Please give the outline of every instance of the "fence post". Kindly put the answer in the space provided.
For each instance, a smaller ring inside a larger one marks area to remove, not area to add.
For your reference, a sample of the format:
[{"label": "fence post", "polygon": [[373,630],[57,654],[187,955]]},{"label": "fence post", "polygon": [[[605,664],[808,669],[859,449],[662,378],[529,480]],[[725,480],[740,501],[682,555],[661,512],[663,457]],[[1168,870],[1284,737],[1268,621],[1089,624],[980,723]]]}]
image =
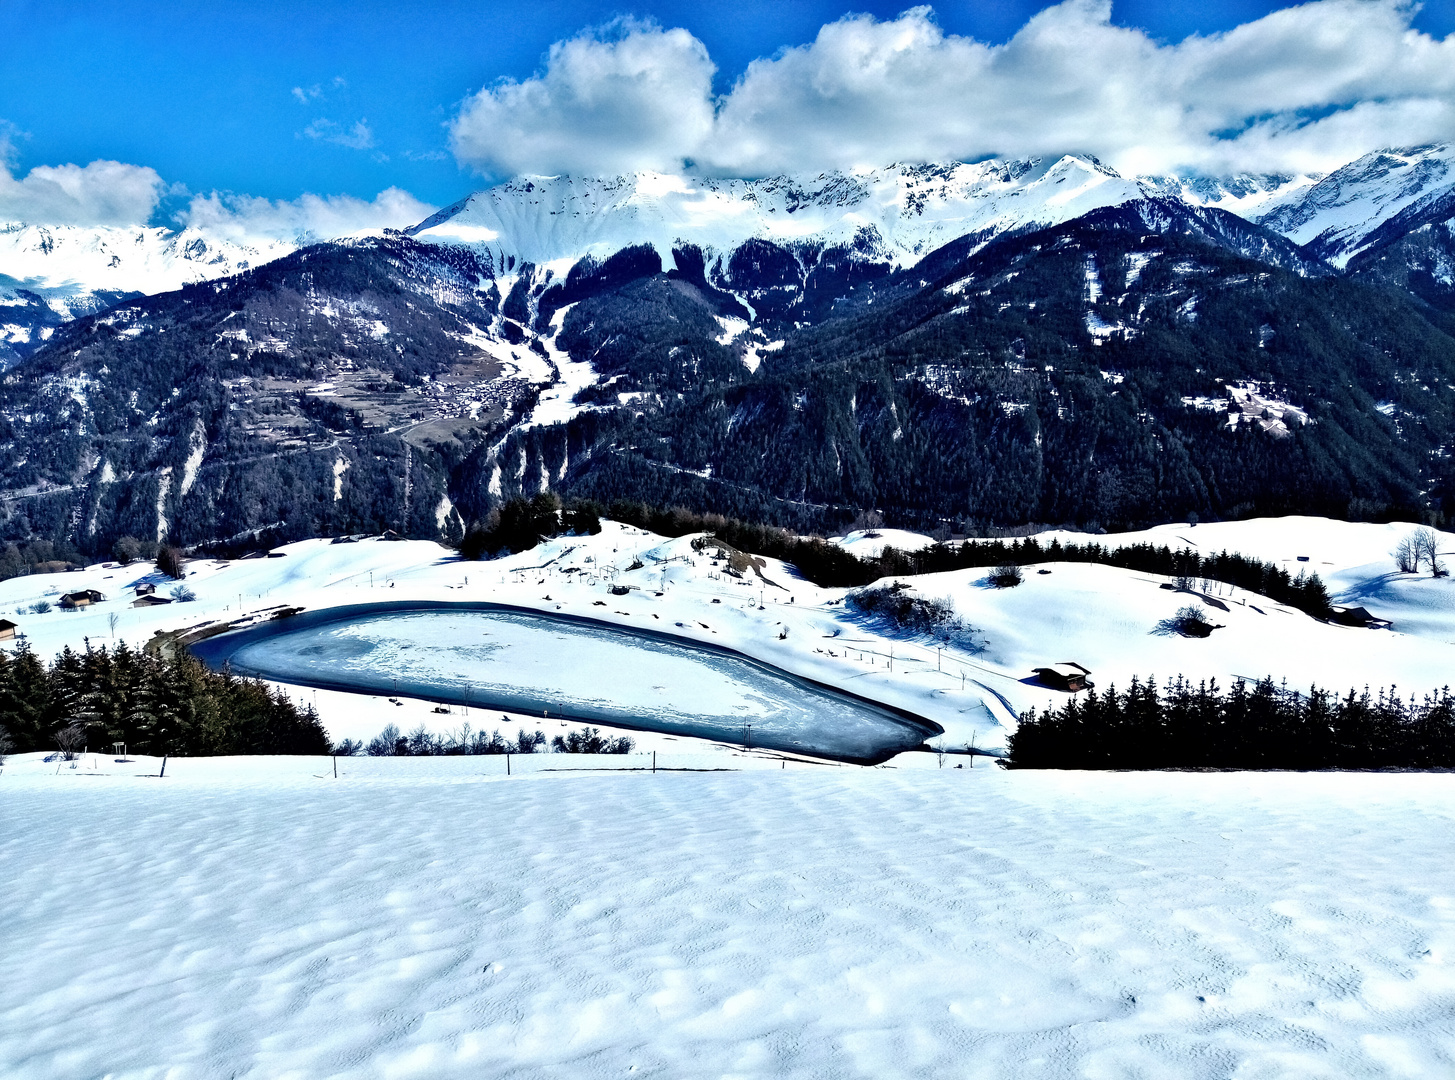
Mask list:
[{"label": "fence post", "polygon": [[163,762],[162,762],[159,773],[159,778],[164,777],[166,764],[168,755],[164,754]]}]

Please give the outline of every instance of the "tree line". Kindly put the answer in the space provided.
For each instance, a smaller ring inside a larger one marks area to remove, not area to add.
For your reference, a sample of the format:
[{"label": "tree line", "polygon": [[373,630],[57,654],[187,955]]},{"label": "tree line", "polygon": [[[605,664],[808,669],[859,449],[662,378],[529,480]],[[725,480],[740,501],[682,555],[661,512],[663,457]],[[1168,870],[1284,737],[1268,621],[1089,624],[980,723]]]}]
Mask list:
[{"label": "tree line", "polygon": [[152,755],[328,754],[329,738],[312,707],[297,707],[286,695],[259,682],[214,672],[182,650],[168,658],[129,648],[124,642],[111,647],[89,647],[79,652],[66,647],[49,666],[23,643],[13,655],[0,650],[0,728],[18,752],[57,750],[73,753],[85,747],[110,749],[113,743],[126,743],[127,752]]},{"label": "tree line", "polygon": [[1448,687],[1420,698],[1402,698],[1394,689],[1337,694],[1314,687],[1306,695],[1265,679],[1251,685],[1241,679],[1224,692],[1215,681],[1194,683],[1178,677],[1159,690],[1154,679],[1133,679],[1128,689],[1075,695],[1059,708],[1026,713],[1009,739],[1007,766],[1014,768],[1069,769],[1168,769],[1211,768],[1248,769],[1455,768],[1455,696]]},{"label": "tree line", "polygon": [[597,728],[588,727],[556,736],[548,742],[544,732],[519,729],[515,741],[504,738],[499,731],[474,730],[467,721],[459,729],[443,733],[431,733],[422,724],[406,735],[395,724],[389,724],[367,744],[347,738],[334,747],[335,753],[345,756],[364,754],[368,756],[478,756],[544,753],[548,752],[594,754],[630,754],[635,747],[634,740],[627,736],[614,737],[601,734]]}]

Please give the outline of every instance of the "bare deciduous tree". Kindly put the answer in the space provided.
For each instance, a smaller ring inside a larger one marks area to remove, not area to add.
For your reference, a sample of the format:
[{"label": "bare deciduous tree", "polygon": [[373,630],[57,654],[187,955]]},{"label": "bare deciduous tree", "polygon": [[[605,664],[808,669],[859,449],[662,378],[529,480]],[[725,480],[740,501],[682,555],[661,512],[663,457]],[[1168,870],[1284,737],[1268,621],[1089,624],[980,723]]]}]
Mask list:
[{"label": "bare deciduous tree", "polygon": [[75,759],[77,753],[85,744],[85,729],[80,723],[76,722],[55,731],[54,738],[64,760],[69,761]]},{"label": "bare deciduous tree", "polygon": [[1401,538],[1391,553],[1395,559],[1399,573],[1414,573],[1418,571],[1419,555],[1414,538],[1414,533]]},{"label": "bare deciduous tree", "polygon": [[1426,526],[1414,531],[1410,538],[1416,554],[1416,571],[1420,562],[1427,562],[1433,576],[1441,576],[1444,568],[1439,556],[1439,534]]}]

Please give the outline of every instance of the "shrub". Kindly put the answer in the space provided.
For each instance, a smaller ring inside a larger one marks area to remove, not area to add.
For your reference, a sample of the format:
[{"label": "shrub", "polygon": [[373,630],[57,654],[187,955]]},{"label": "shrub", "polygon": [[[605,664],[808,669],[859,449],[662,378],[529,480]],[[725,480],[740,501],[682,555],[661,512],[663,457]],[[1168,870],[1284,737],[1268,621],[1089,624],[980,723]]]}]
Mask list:
[{"label": "shrub", "polygon": [[513,752],[519,754],[533,754],[546,745],[546,737],[539,729],[533,733],[528,733],[522,729],[518,733]]},{"label": "shrub", "polygon": [[929,598],[912,595],[912,586],[901,581],[889,586],[860,589],[848,594],[845,601],[849,607],[871,617],[882,619],[896,630],[928,636],[948,643],[953,641],[974,649],[973,629],[960,618],[950,603],[940,598]]},{"label": "shrub", "polygon": [[74,760],[81,749],[86,745],[84,725],[77,721],[72,722],[54,732],[53,738],[62,756],[62,760],[69,761]]},{"label": "shrub", "polygon": [[361,741],[348,738],[344,738],[330,749],[335,756],[356,756],[364,750],[364,745]]},{"label": "shrub", "polygon": [[42,600],[31,605],[29,609],[30,613],[35,614],[43,614],[47,613],[51,610],[51,606],[49,602]]},{"label": "shrub", "polygon": [[1208,622],[1205,617],[1205,610],[1198,605],[1186,605],[1178,609],[1173,617],[1160,620],[1153,629],[1153,634],[1203,638],[1210,636],[1212,631],[1221,627]]},{"label": "shrub", "polygon": [[988,582],[996,588],[1008,588],[1016,586],[1023,582],[1023,574],[1020,566],[1010,563],[1004,563],[997,566],[987,577]]},{"label": "shrub", "polygon": [[[503,739],[498,729],[488,734],[484,731],[474,732],[468,723],[458,730],[441,735],[429,733],[422,724],[405,736],[396,725],[390,723],[362,749],[368,756],[467,756],[517,754],[533,754],[546,745],[546,736],[539,730],[532,733],[520,730],[514,742]],[[352,754],[358,752],[359,744],[354,742]],[[340,748],[335,751],[343,755],[344,750]],[[348,745],[350,741],[346,740],[340,746]]]},{"label": "shrub", "polygon": [[557,734],[552,741],[552,750],[557,753],[594,754],[630,754],[635,746],[634,740],[625,736],[614,738],[603,736],[595,727],[587,727],[580,730],[574,730],[563,736]]},{"label": "shrub", "polygon": [[391,723],[386,726],[375,738],[371,740],[365,749],[366,754],[370,756],[395,756],[398,752],[399,744],[403,741],[407,744],[397,726]]},{"label": "shrub", "polygon": [[170,595],[175,602],[188,602],[193,601],[197,598],[195,594],[187,585],[178,585],[170,591]]}]

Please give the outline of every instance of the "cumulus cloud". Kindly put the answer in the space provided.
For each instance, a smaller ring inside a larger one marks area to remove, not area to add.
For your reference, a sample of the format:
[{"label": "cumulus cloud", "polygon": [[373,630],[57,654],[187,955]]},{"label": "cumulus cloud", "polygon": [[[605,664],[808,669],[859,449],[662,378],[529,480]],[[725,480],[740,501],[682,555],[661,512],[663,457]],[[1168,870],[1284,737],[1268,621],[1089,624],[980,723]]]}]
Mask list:
[{"label": "cumulus cloud", "polygon": [[1081,152],[1093,153],[1126,172],[1328,170],[1374,148],[1455,139],[1455,35],[1440,41],[1411,28],[1415,6],[1405,0],[1323,0],[1280,10],[1227,32],[1163,44],[1140,30],[1112,24],[1110,0],[1066,0],[1033,16],[1009,42],[994,46],[941,31],[928,7],[912,9],[892,21],[853,15],[822,27],[814,41],[753,62],[724,96],[712,96],[712,64],[704,46],[685,31],[634,24],[582,35],[554,46],[540,75],[486,89],[467,100],[452,125],[453,148],[460,162],[485,174],[675,170],[690,162],[711,171],[742,175],[923,160]]},{"label": "cumulus cloud", "polygon": [[242,243],[261,239],[310,242],[385,228],[404,228],[418,223],[438,209],[393,186],[369,200],[344,195],[322,196],[307,193],[296,200],[272,200],[262,197],[221,193],[194,196],[186,209],[177,214],[178,223]]},{"label": "cumulus cloud", "polygon": [[86,165],[37,166],[19,178],[10,171],[14,156],[15,128],[0,122],[0,221],[66,225],[127,225],[146,222],[169,187],[154,169],[111,161],[98,160]]},{"label": "cumulus cloud", "polygon": [[711,82],[715,68],[703,44],[683,29],[664,29],[632,20],[622,20],[551,46],[544,73],[521,82],[507,80],[479,92],[466,101],[449,128],[456,157],[485,173],[577,171],[603,173],[641,169],[673,170],[711,135],[714,118]]}]

